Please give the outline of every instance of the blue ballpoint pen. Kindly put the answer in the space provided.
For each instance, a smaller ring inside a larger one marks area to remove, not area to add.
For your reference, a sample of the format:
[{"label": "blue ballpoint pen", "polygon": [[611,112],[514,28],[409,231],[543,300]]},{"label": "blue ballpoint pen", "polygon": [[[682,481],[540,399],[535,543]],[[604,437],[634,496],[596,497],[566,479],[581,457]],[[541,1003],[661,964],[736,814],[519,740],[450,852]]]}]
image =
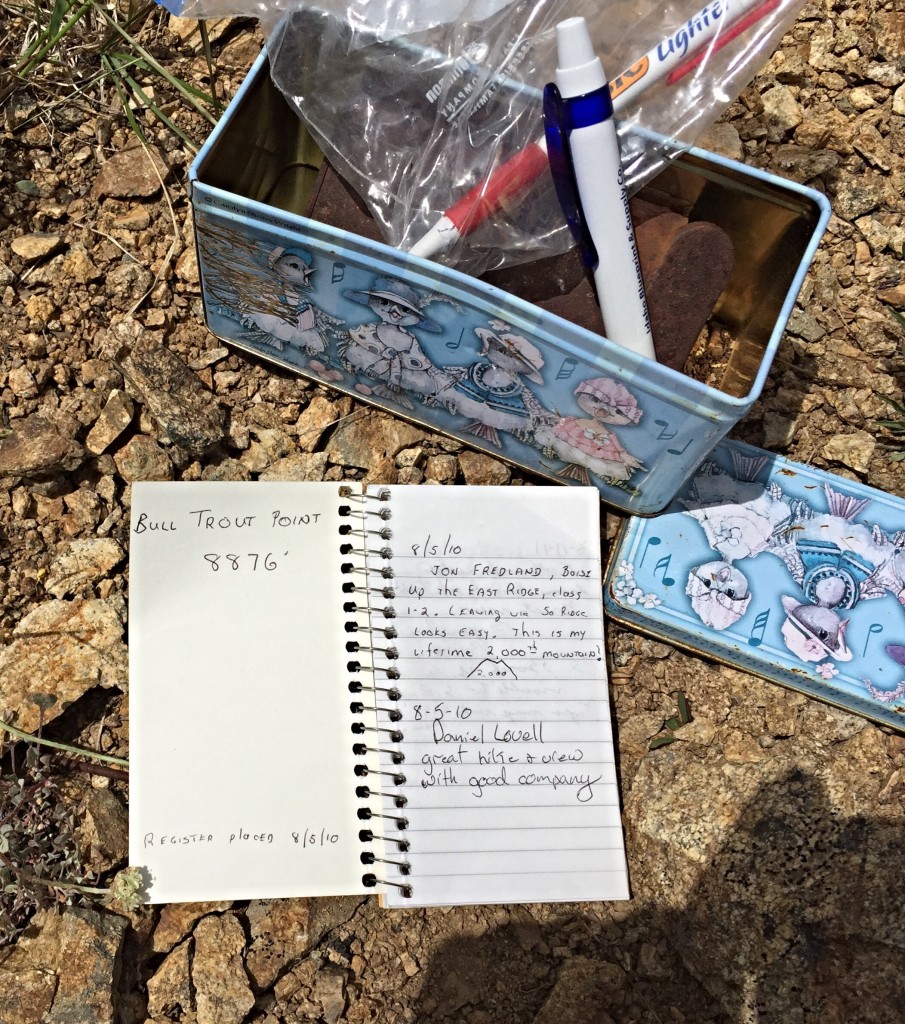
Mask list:
[{"label": "blue ballpoint pen", "polygon": [[650,322],[620,158],[610,90],[600,61],[596,56],[583,18],[571,18],[557,25],[558,63],[555,82],[545,88],[544,109],[547,149],[558,196],[569,225],[588,266],[592,269],[607,338],[645,357],[655,359]]}]

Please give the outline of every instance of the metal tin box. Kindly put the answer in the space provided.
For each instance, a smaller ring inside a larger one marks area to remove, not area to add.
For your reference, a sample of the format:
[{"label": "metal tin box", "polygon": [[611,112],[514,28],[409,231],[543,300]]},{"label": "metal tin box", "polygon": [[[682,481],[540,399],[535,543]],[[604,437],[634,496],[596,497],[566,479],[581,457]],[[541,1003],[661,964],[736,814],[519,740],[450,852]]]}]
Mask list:
[{"label": "metal tin box", "polygon": [[[730,236],[736,252],[735,268],[712,316],[731,333],[733,343],[717,388],[637,356],[605,339],[471,277],[302,216],[321,158],[305,129],[271,81],[263,54],[191,167],[190,181],[206,319],[213,334],[247,351],[557,482],[593,482],[610,505],[644,516],[662,510],[701,461],[757,399],[808,266],[829,217],[828,202],[817,192],[696,149],[680,154],[645,190],[648,198],[719,225]],[[399,322],[389,325],[377,308],[381,300],[394,306]],[[508,354],[505,367],[486,358],[493,347]]]},{"label": "metal tin box", "polygon": [[656,519],[629,519],[611,553],[605,588],[605,608],[613,619],[683,647],[749,671],[905,731],[905,503],[899,498],[739,443],[723,441],[702,465],[670,508]]}]

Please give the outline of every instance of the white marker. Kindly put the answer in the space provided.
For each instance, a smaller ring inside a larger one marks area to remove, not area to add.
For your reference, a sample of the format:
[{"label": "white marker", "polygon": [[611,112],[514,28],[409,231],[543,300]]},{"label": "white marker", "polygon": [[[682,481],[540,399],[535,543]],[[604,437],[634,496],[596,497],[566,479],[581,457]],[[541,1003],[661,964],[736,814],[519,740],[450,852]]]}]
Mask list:
[{"label": "white marker", "polygon": [[548,153],[563,210],[594,271],[594,281],[608,339],[648,358],[655,359],[650,323],[621,160],[610,92],[600,60],[596,57],[584,18],[574,17],[557,25],[558,63],[555,86],[548,86],[544,96]]}]

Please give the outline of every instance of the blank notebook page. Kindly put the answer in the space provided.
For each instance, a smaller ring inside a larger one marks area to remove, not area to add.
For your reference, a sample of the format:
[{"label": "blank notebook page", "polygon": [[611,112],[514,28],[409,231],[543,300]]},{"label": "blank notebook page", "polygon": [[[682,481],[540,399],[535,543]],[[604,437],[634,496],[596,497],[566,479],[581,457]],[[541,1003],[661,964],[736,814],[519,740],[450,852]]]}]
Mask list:
[{"label": "blank notebook page", "polygon": [[[384,901],[392,906],[624,899],[628,890],[607,685],[601,602],[599,494],[591,488],[389,487],[368,492],[389,491],[396,638],[386,642],[400,677],[405,783],[395,790],[406,798],[409,875],[389,866],[389,880],[412,885],[411,900],[390,887]],[[381,553],[369,554],[370,568],[386,567]]]}]

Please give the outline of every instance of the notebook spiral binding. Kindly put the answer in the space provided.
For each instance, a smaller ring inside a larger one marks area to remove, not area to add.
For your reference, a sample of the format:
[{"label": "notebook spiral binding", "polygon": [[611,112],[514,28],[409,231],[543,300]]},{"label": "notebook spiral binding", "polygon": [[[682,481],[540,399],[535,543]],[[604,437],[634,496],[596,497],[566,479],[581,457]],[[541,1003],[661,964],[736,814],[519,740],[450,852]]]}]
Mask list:
[{"label": "notebook spiral binding", "polygon": [[[369,625],[362,625],[355,616],[346,620],[345,629],[348,634],[366,634],[366,642],[350,637],[345,644],[348,654],[366,654],[365,659],[348,661],[350,694],[365,696],[365,700],[352,700],[350,709],[355,718],[350,731],[364,740],[353,742],[353,754],[364,759],[369,754],[383,755],[394,768],[405,763],[401,747],[404,737],[398,724],[403,717],[397,705],[402,696],[397,684],[400,674],[395,662],[399,655],[391,643],[380,647],[378,639],[393,640],[398,635],[392,621],[395,617],[392,558],[390,518],[390,491],[382,490],[376,494],[360,494],[345,486],[339,488],[339,496],[346,504],[340,504],[339,515],[351,521],[340,526],[340,554],[361,556],[376,555],[384,561],[376,573],[382,585],[375,586],[370,583],[376,572],[365,565],[345,561],[340,569],[347,578],[341,588],[345,595],[363,595],[364,607],[352,597],[344,602],[344,612],[352,616],[366,610]],[[406,877],[412,869],[404,855],[409,852],[409,841],[403,834],[409,823],[403,812],[408,800],[404,795],[386,793],[386,785],[401,786],[407,781],[401,769],[390,771],[376,770],[363,760],[356,765],[356,795],[364,802],[357,812],[361,821],[381,820],[398,835],[379,834],[369,827],[358,831],[361,843],[382,842],[385,849],[394,846],[402,858],[379,857],[369,849],[362,852],[360,858],[363,865],[388,864]],[[412,897],[412,886],[367,872],[361,877],[364,886],[393,885],[406,897]],[[375,773],[385,779],[376,793],[364,780]],[[381,798],[392,802],[391,814],[382,804],[375,808],[370,801]],[[369,725],[363,718],[367,713],[376,724]],[[373,625],[379,616],[385,620],[386,625]],[[363,576],[361,583],[354,576]]]}]

